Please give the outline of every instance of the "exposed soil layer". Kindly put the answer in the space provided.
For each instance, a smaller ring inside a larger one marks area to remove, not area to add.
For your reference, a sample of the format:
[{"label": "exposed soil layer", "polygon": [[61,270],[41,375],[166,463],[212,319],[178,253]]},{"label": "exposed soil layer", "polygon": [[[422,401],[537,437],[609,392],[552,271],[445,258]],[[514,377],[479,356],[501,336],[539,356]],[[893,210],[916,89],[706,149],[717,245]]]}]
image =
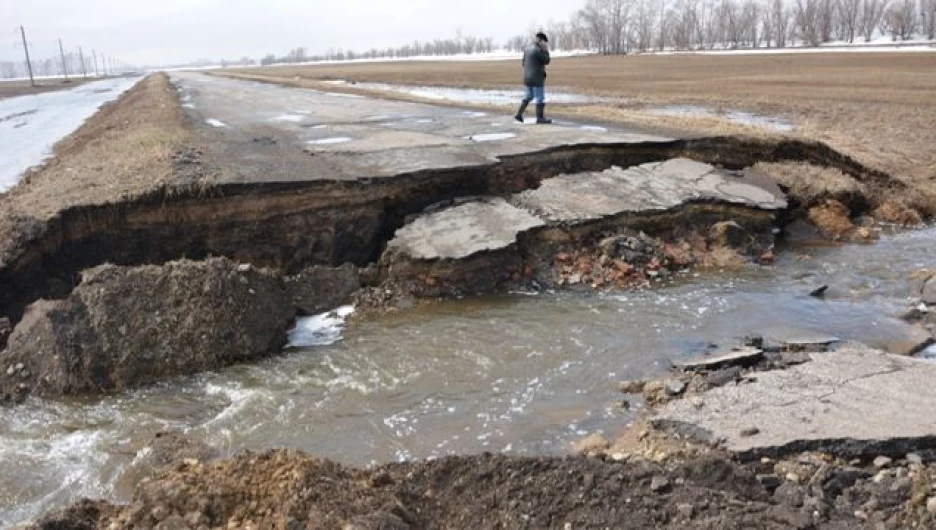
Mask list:
[{"label": "exposed soil layer", "polygon": [[[864,166],[820,144],[795,141],[769,141],[723,137],[657,143],[566,146],[537,153],[511,156],[486,166],[416,172],[391,178],[348,182],[323,180],[285,183],[230,184],[211,187],[192,186],[199,178],[174,181],[125,201],[64,207],[51,217],[14,214],[3,217],[11,236],[0,251],[0,314],[17,323],[28,303],[41,298],[63,298],[77,282],[79,271],[107,262],[123,265],[156,264],[179,258],[200,259],[213,255],[293,273],[312,265],[366,264],[376,261],[390,237],[406,218],[432,204],[463,196],[511,194],[538,186],[543,179],[565,173],[602,170],[615,165],[624,167],[682,156],[738,170],[761,161],[805,160],[817,165],[833,167],[870,187],[899,186],[886,175]],[[872,195],[856,197],[850,211],[856,215],[874,206]],[[195,156],[195,175],[205,170]],[[17,201],[13,195],[3,201]]]},{"label": "exposed soil layer", "polygon": [[172,528],[335,529],[498,528],[767,529],[926,528],[935,521],[924,509],[934,466],[923,464],[919,455],[879,470],[867,462],[844,463],[828,455],[802,454],[791,460],[742,465],[719,453],[683,459],[655,462],[639,459],[617,461],[580,456],[532,458],[490,454],[450,457],[434,461],[387,465],[367,470],[354,469],[299,453],[276,450],[259,454],[248,453],[210,465],[190,460],[172,472],[140,484],[131,503],[122,507],[87,500],[37,523],[36,529]]}]

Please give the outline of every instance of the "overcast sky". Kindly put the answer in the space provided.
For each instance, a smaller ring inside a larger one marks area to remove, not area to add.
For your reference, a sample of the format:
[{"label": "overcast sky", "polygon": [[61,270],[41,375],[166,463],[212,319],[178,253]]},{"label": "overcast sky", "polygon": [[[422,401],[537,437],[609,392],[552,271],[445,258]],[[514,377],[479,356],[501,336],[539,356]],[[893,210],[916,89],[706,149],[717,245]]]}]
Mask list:
[{"label": "overcast sky", "polygon": [[17,27],[21,24],[26,27],[31,54],[44,58],[57,52],[57,39],[62,38],[67,51],[82,46],[85,51],[95,49],[129,63],[152,65],[186,62],[201,59],[234,59],[244,56],[259,58],[268,53],[283,54],[296,47],[305,47],[310,55],[339,47],[361,51],[373,47],[398,46],[418,38],[422,40],[453,36],[458,29],[479,37],[492,36],[498,45],[510,37],[528,31],[534,23],[543,25],[550,20],[565,20],[582,3],[578,0],[184,0],[0,0],[0,60],[18,60],[23,56]]}]

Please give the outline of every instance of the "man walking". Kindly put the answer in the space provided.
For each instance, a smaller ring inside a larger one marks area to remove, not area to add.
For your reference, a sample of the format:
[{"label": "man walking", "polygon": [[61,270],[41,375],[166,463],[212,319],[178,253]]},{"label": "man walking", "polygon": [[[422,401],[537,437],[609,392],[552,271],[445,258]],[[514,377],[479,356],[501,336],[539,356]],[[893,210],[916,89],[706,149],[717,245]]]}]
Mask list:
[{"label": "man walking", "polygon": [[527,107],[532,100],[536,99],[536,124],[549,124],[553,121],[544,117],[545,107],[545,85],[546,73],[545,68],[550,62],[550,56],[547,36],[541,32],[536,34],[536,42],[525,48],[523,58],[524,82],[527,91],[521,103],[515,119],[523,124],[523,115]]}]

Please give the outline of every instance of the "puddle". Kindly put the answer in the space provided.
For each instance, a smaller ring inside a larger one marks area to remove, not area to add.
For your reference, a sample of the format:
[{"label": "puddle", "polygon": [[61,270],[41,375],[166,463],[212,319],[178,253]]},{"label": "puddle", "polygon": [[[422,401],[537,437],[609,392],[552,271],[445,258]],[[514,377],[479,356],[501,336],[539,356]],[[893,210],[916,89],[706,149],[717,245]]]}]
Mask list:
[{"label": "puddle", "polygon": [[664,116],[685,117],[705,117],[719,119],[726,119],[733,122],[756,127],[770,129],[780,132],[790,132],[795,130],[795,125],[780,118],[759,115],[742,111],[729,111],[722,113],[704,107],[689,105],[674,105],[649,109],[650,113]]}]

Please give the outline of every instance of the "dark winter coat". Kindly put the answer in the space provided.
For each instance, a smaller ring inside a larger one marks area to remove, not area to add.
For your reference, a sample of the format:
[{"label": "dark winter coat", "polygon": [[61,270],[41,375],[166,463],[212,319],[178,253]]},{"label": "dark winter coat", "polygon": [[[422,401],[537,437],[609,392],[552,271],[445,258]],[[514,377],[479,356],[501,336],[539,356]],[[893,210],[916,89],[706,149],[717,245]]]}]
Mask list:
[{"label": "dark winter coat", "polygon": [[524,77],[524,83],[526,86],[541,87],[545,85],[546,73],[545,67],[550,63],[550,55],[548,51],[543,49],[535,43],[527,47],[524,51],[523,61]]}]

